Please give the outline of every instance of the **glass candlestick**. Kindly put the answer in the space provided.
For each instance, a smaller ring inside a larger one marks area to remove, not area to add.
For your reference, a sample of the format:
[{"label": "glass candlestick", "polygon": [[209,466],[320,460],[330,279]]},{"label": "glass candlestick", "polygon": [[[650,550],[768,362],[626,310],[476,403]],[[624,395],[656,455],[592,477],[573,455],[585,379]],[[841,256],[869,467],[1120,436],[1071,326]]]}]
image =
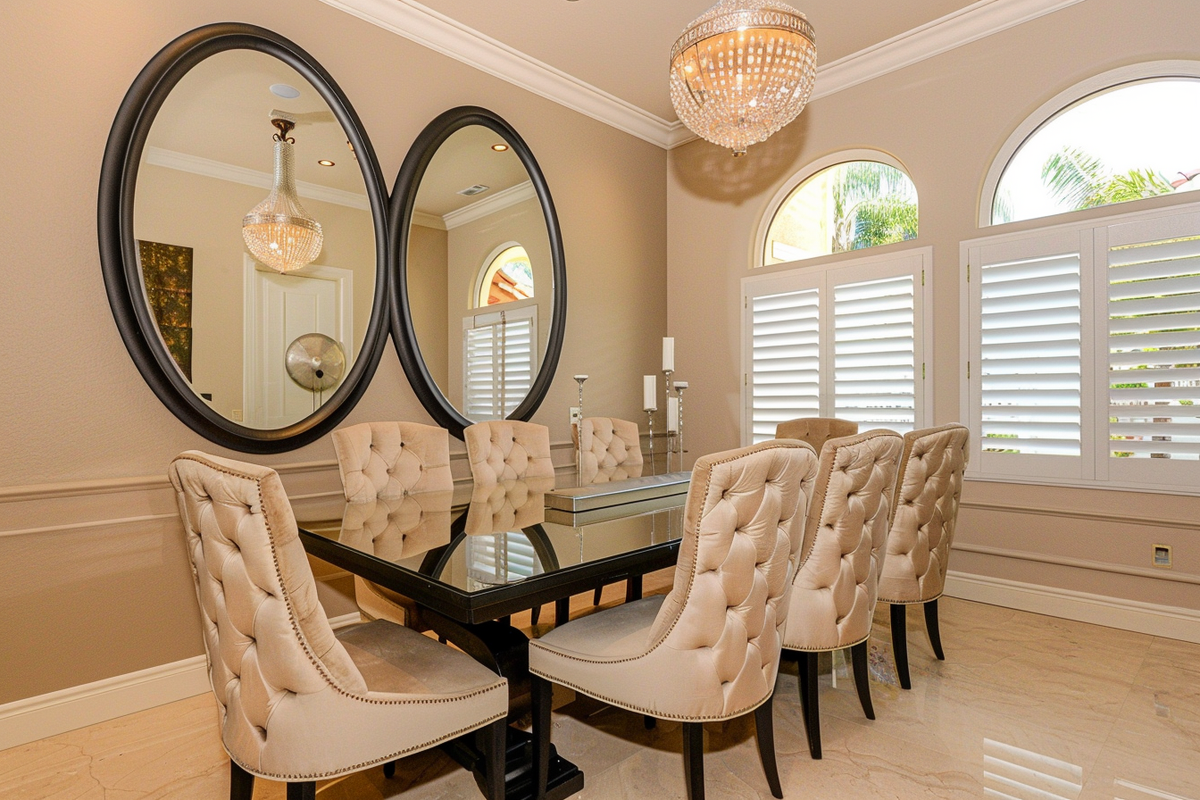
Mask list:
[{"label": "glass candlestick", "polygon": [[674,384],[678,400],[678,448],[680,455],[680,471],[686,470],[685,462],[684,433],[684,392],[689,386],[688,382],[684,381],[679,381]]},{"label": "glass candlestick", "polygon": [[579,485],[583,486],[583,452],[582,423],[584,416],[584,382],[590,377],[585,374],[579,374],[572,376],[578,385],[578,406],[575,426],[577,473],[577,481]]},{"label": "glass candlestick", "polygon": [[[674,370],[664,365],[665,387],[667,421],[666,430],[666,472],[670,472],[672,465],[672,455],[674,448],[674,442],[671,416],[670,412],[671,406],[671,398],[673,390],[673,385],[672,378]],[[672,362],[673,360],[673,339],[672,341]],[[668,341],[664,338],[664,344]]]},{"label": "glass candlestick", "polygon": [[651,475],[655,474],[654,449],[654,442],[653,421],[655,409],[646,409],[648,419],[649,441],[649,472]]}]

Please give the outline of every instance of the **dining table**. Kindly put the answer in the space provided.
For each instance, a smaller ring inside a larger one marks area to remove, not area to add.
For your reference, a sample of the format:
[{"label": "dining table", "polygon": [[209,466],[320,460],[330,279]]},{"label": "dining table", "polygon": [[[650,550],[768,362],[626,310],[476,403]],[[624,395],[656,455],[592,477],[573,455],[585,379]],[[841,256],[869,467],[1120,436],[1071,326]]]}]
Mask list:
[{"label": "dining table", "polygon": [[[511,615],[554,603],[556,625],[568,620],[570,597],[625,580],[627,601],[640,599],[643,574],[675,565],[681,541],[688,472],[599,482],[582,480],[570,471],[551,478],[501,482],[493,485],[457,484],[452,491],[412,493],[357,503],[322,496],[293,501],[301,541],[308,554],[406,597],[416,605],[418,624],[509,680],[510,722],[519,719],[529,707],[528,634],[512,624]],[[511,800],[534,797],[531,734],[510,725],[506,771],[506,797]],[[576,765],[555,752],[552,756],[547,800],[562,799],[583,789],[584,775]],[[474,771],[481,786],[486,764],[472,734],[442,746],[457,762]]]}]

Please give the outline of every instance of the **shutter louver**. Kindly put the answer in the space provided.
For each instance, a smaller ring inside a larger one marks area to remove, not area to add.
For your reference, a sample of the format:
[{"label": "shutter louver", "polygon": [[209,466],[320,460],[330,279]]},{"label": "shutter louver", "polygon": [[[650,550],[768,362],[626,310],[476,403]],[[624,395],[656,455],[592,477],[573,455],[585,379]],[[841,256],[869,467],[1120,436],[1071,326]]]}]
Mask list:
[{"label": "shutter louver", "polygon": [[982,447],[984,452],[1080,456],[1081,450],[1081,317],[1080,257],[1076,252],[1058,256],[983,265],[980,278],[981,286],[980,324],[981,330],[980,366]]},{"label": "shutter louver", "polygon": [[466,544],[466,554],[469,577],[483,585],[501,585],[520,581],[543,571],[532,544],[524,533],[509,532],[490,535],[467,536]]},{"label": "shutter louver", "polygon": [[815,289],[752,297],[752,442],[757,443],[774,438],[776,425],[780,422],[799,417],[819,416],[820,400],[820,371],[819,290]]},{"label": "shutter louver", "polygon": [[1109,456],[1117,458],[1151,458],[1200,460],[1200,366],[1200,236],[1113,247],[1108,252],[1108,338]]},{"label": "shutter louver", "polygon": [[475,421],[502,419],[507,417],[527,395],[532,385],[535,367],[533,344],[535,333],[535,319],[526,313],[517,317],[517,312],[502,312],[497,315],[486,315],[490,319],[500,318],[493,322],[478,324],[465,330],[464,384],[466,416]]},{"label": "shutter louver", "polygon": [[834,286],[834,401],[836,417],[858,422],[860,430],[882,427],[904,433],[912,430],[915,422],[916,404],[915,390],[914,283],[912,274],[893,278]]}]

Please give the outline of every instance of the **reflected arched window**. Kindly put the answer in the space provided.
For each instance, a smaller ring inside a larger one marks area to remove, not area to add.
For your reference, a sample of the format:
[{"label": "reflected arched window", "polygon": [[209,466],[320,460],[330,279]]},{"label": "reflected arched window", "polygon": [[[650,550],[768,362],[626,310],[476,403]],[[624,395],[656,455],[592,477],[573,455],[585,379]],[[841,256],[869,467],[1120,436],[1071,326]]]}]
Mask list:
[{"label": "reflected arched window", "polygon": [[802,181],[784,200],[772,219],[765,240],[763,264],[770,265],[893,243],[916,238],[918,225],[917,192],[910,178],[900,169],[877,161],[861,160],[840,163],[821,170]]},{"label": "reflected arched window", "polygon": [[1042,109],[1013,135],[1020,145],[1003,148],[998,159],[1004,168],[991,197],[990,224],[999,224],[1175,193],[1200,189],[1200,148],[1196,144],[1200,121],[1200,79],[1193,77],[1153,77],[1132,81],[1127,80],[1096,90],[1093,82],[1070,91],[1078,98],[1066,104],[1062,94],[1052,102],[1061,103],[1051,115]]},{"label": "reflected arched window", "polygon": [[476,300],[476,307],[482,307],[534,297],[534,282],[529,257],[525,249],[519,245],[513,245],[502,250],[488,261],[482,272]]}]

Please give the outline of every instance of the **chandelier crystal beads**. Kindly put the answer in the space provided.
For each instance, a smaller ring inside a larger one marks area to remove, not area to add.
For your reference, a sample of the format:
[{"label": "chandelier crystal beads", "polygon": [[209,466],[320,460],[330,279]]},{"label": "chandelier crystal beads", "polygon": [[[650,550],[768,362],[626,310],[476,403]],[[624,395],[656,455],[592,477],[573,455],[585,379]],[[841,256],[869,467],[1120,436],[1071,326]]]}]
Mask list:
[{"label": "chandelier crystal beads", "polygon": [[294,126],[294,121],[277,116],[271,120],[279,132],[274,135],[274,180],[270,195],[243,217],[243,238],[248,249],[258,261],[279,272],[286,272],[298,269],[312,262],[319,256],[323,243],[323,232],[320,224],[305,212],[299,201],[296,189],[294,171],[294,138],[287,136]]},{"label": "chandelier crystal beads", "polygon": [[706,140],[732,149],[735,156],[743,155],[749,145],[763,141],[799,115],[812,93],[816,71],[815,35],[804,14],[777,0],[721,0],[687,27],[671,49],[670,85],[673,107],[686,127]]}]

